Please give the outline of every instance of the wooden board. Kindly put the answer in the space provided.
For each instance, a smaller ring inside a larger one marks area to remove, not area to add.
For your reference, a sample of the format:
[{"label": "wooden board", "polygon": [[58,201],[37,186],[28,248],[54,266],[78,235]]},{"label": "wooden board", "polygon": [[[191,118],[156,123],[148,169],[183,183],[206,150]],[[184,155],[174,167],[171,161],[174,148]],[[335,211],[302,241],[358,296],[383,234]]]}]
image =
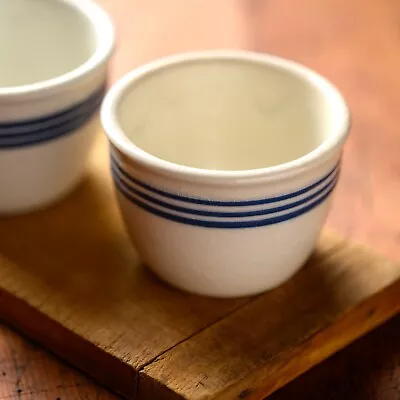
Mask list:
[{"label": "wooden board", "polygon": [[116,395],[94,383],[90,378],[66,365],[43,349],[36,345],[31,343],[4,324],[0,323],[0,400],[84,400],[92,399],[101,400],[118,400]]},{"label": "wooden board", "polygon": [[87,180],[66,200],[45,211],[25,216],[1,219],[0,228],[0,314],[5,320],[111,388],[131,399],[228,399],[241,398],[260,399],[398,312],[400,308],[400,266],[389,262],[364,248],[349,244],[331,235],[324,235],[315,254],[306,267],[289,282],[278,289],[256,297],[228,300],[218,300],[187,295],[166,286],[142,267],[124,232],[112,189],[105,141],[100,134]]},{"label": "wooden board", "polygon": [[[64,202],[45,212],[21,218],[0,221],[0,316],[107,385],[131,398],[261,398],[399,311],[399,268],[366,250],[325,236],[312,262],[289,283],[278,290],[257,298],[228,301],[217,301],[187,296],[167,288],[139,267],[130,269],[136,258],[122,231],[110,186],[105,149],[100,143],[94,158],[90,178]],[[193,48],[226,47],[245,48],[277,54],[303,62],[330,78],[345,94],[353,113],[353,129],[345,153],[343,173],[329,223],[343,233],[378,248],[390,257],[400,259],[398,228],[400,222],[399,203],[398,111],[400,82],[398,78],[398,27],[400,4],[397,0],[307,0],[300,2],[289,0],[222,0],[218,2],[207,0],[184,1],[100,0],[112,14],[119,29],[119,46],[114,62],[114,79],[139,63],[157,56]]]}]

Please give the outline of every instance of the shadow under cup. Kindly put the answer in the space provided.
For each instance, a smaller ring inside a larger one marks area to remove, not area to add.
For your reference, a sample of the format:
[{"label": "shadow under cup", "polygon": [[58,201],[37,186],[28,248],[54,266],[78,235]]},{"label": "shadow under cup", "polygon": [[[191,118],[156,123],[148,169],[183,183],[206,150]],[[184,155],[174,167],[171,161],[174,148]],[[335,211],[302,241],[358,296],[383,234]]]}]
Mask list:
[{"label": "shadow under cup", "polygon": [[341,150],[348,133],[349,113],[346,104],[337,90],[321,76],[302,66],[287,60],[249,52],[211,51],[177,55],[154,61],[129,73],[111,88],[102,106],[102,122],[111,145],[111,168],[119,203],[128,232],[142,259],[163,280],[185,291],[208,296],[229,297],[252,295],[280,285],[298,271],[312,252],[329,210],[332,194],[339,178]]},{"label": "shadow under cup", "polygon": [[3,56],[0,66],[0,213],[17,213],[30,211],[50,204],[67,194],[82,178],[90,150],[99,127],[98,111],[105,93],[108,63],[114,48],[114,33],[112,23],[104,11],[91,1],[68,0],[20,0],[0,1],[0,52]]}]

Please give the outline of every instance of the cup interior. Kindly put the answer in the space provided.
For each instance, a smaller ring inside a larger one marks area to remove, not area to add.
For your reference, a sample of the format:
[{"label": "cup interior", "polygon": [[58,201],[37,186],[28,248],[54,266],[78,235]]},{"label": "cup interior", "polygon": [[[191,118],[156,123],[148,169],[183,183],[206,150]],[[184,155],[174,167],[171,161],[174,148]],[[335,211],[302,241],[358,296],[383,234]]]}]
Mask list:
[{"label": "cup interior", "polygon": [[67,73],[75,69],[92,57],[96,50],[96,32],[87,17],[76,8],[67,2],[56,0],[0,0],[0,88],[16,87],[45,81]]},{"label": "cup interior", "polygon": [[332,88],[327,89],[325,80],[317,78],[311,73],[298,72],[295,68],[287,68],[278,63],[257,62],[253,60],[225,58],[210,59],[190,59],[182,62],[166,64],[137,75],[124,90],[115,107],[116,118],[120,128],[129,141],[142,150],[160,159],[181,165],[208,170],[235,171],[249,170],[280,165],[297,159],[313,151],[332,135],[337,134],[343,123],[344,115],[338,115],[338,96],[331,96]]}]

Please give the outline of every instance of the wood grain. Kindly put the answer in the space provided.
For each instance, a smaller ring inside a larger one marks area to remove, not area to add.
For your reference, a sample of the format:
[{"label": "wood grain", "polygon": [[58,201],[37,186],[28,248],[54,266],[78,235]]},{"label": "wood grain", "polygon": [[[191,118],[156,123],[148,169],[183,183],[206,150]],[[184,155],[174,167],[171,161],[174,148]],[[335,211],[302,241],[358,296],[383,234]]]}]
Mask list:
[{"label": "wood grain", "polygon": [[107,400],[116,400],[115,396],[103,388],[94,386],[90,379],[62,364],[56,359],[34,345],[28,343],[4,325],[0,324],[0,400],[57,400],[73,399],[80,400],[88,399]]},{"label": "wood grain", "polygon": [[[205,299],[187,301],[185,296],[169,290],[139,267],[132,270],[127,266],[137,260],[120,228],[120,223],[109,187],[108,174],[104,166],[105,149],[99,145],[88,180],[65,201],[44,212],[20,218],[0,220],[0,285],[7,285],[9,290],[0,301],[1,313],[36,337],[40,331],[42,341],[68,359],[75,360],[98,378],[131,396],[136,394],[136,372],[142,370],[140,390],[154,383],[157,390],[172,387],[180,393],[190,393],[188,381],[178,385],[160,368],[171,355],[171,361],[187,363],[184,353],[187,337],[199,333],[187,342],[196,349],[201,343],[213,349],[216,343],[209,339],[215,332],[217,344],[231,335],[228,323],[220,320],[230,312],[241,323],[254,323],[241,316],[241,309],[250,299],[217,303]],[[397,74],[400,61],[398,28],[400,20],[400,4],[395,0],[306,0],[299,2],[292,0],[223,0],[216,2],[209,0],[173,0],[168,2],[161,0],[98,0],[111,12],[118,27],[119,43],[113,66],[113,80],[139,63],[161,55],[194,48],[224,47],[245,48],[278,54],[303,62],[330,78],[344,93],[350,104],[353,116],[352,136],[346,147],[342,177],[328,224],[345,236],[373,247],[393,259],[400,259],[399,234],[400,213],[396,213],[400,198],[400,175],[398,119],[400,81]],[[362,291],[353,298],[354,319],[346,319],[328,300],[326,314],[318,310],[315,315],[325,315],[328,326],[346,327],[358,320],[357,331],[349,330],[351,337],[328,330],[326,341],[311,314],[303,323],[303,337],[310,341],[311,360],[300,352],[305,360],[294,373],[290,362],[274,373],[282,373],[286,381],[396,312],[398,299],[392,285],[387,298],[378,295],[372,299],[379,311],[363,320],[364,307],[370,307],[370,302],[357,303],[367,292]],[[266,393],[281,385],[281,380],[272,389],[264,379],[265,367],[259,368],[251,351],[242,364],[253,370],[256,388],[245,387],[241,395],[250,398]],[[224,396],[231,390],[236,394],[243,384],[248,384],[246,373],[229,370],[223,381],[228,387],[221,387],[211,379],[204,390],[214,390]],[[268,317],[263,315],[264,308],[260,304],[255,319],[260,325]],[[264,343],[265,336],[257,330],[254,343]],[[196,382],[199,372],[189,369],[192,382]],[[243,337],[253,339],[252,334],[243,329]],[[234,376],[244,378],[241,383],[233,384]],[[105,338],[107,354],[99,349]],[[19,301],[9,297],[11,292],[18,293]],[[308,306],[316,304],[312,295]],[[383,283],[378,279],[374,291]],[[137,291],[133,282],[141,282]],[[283,344],[290,343],[290,333]],[[90,356],[79,357],[82,351]],[[214,333],[208,334],[210,324]],[[102,361],[108,368],[100,368]],[[84,324],[91,321],[90,329]],[[165,357],[157,358],[164,351]]]},{"label": "wood grain", "polygon": [[295,399],[322,400],[398,400],[400,393],[400,338],[400,317],[397,317],[372,332],[356,342],[285,387],[268,397],[268,400],[291,400]]},{"label": "wood grain", "polygon": [[[155,398],[203,400],[211,398],[220,400],[237,399],[262,399],[350,342],[400,311],[400,268],[373,256],[369,251],[342,243],[335,245],[316,254],[305,269],[289,282],[281,287],[262,296],[255,301],[243,307],[229,318],[224,319],[164,354],[143,370],[139,385],[139,399],[148,400]],[[384,291],[380,292],[387,284],[392,285]],[[161,390],[163,385],[167,387],[166,394]],[[180,375],[180,371],[185,371],[185,376]]]},{"label": "wood grain", "polygon": [[10,322],[37,338],[74,363],[83,363],[80,367],[93,373],[98,379],[119,389],[120,384],[114,383],[123,380],[124,392],[131,397],[135,390],[135,371],[171,347],[230,313],[249,300],[245,299],[221,301],[193,296],[189,296],[167,287],[142,268],[133,249],[124,232],[111,184],[105,140],[101,138],[98,143],[91,167],[91,173],[86,182],[67,200],[45,211],[15,218],[4,218],[0,225],[0,288],[4,289],[0,297],[0,314]]},{"label": "wood grain", "polygon": [[[167,287],[144,270],[137,261],[114,212],[115,202],[110,198],[111,186],[104,183],[106,174],[102,174],[104,143],[100,140],[93,166],[91,180],[64,203],[34,215],[4,220],[0,227],[2,257],[0,264],[0,315],[7,321],[113,389],[129,398],[162,399],[174,394],[173,398],[201,399],[206,398],[234,398],[251,388],[251,398],[271,392],[390,317],[399,311],[400,267],[376,256],[369,250],[349,244],[331,235],[323,236],[316,252],[309,264],[292,280],[278,289],[253,298],[224,301],[187,295]],[[87,186],[104,186],[94,197]],[[98,209],[92,198],[104,205]],[[286,361],[296,358],[296,365]],[[77,230],[83,216],[84,224]]]},{"label": "wood grain", "polygon": [[[291,400],[296,399],[319,400],[341,400],[345,399],[360,400],[398,400],[400,388],[400,317],[397,317],[372,332],[278,391],[268,397],[268,400]],[[82,374],[65,365],[37,346],[23,339],[16,333],[0,323],[0,400],[16,400],[20,399],[39,400],[95,400],[116,400],[120,397],[111,394],[93,383]]]}]

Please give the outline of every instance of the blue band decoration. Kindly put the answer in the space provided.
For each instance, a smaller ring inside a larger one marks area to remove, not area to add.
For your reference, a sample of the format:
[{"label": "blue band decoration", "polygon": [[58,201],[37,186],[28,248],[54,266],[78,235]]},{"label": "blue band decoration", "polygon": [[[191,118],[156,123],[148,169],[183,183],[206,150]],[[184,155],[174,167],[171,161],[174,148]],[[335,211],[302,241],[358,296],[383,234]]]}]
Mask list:
[{"label": "blue band decoration", "polygon": [[[295,218],[309,211],[325,201],[335,188],[340,174],[340,167],[339,163],[325,176],[312,184],[299,190],[279,196],[261,199],[238,201],[226,201],[203,199],[188,197],[164,191],[148,185],[127,173],[113,156],[111,156],[111,171],[117,189],[130,201],[146,211],[163,218],[180,223],[209,228],[229,229],[252,228],[275,224]],[[243,211],[221,209],[221,207],[250,207],[256,205],[267,205],[265,207]],[[277,202],[282,202],[285,204],[276,205]]]},{"label": "blue band decoration", "polygon": [[82,126],[94,116],[98,111],[106,91],[106,84],[104,84],[83,101],[69,108],[53,114],[34,119],[4,123],[0,123],[0,150],[3,149],[17,148],[36,145],[45,142],[56,139],[71,133]]}]

